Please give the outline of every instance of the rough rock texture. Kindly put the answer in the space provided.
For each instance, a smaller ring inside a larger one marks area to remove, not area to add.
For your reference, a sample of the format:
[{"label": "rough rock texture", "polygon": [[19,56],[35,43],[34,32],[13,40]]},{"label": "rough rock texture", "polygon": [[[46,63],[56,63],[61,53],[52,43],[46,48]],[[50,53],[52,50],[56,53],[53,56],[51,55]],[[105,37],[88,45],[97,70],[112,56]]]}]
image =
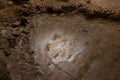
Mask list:
[{"label": "rough rock texture", "polygon": [[72,12],[72,14],[84,13],[86,16],[94,18],[95,16],[95,18],[98,17],[106,18],[118,21],[119,19],[120,21],[120,7],[119,9],[120,5],[119,3],[120,1],[118,0],[119,1],[110,0],[112,1],[106,0],[66,0],[68,1],[60,0],[42,0],[44,1],[40,0],[30,0],[30,4],[31,2],[33,6],[36,6],[37,4],[37,8],[41,9],[41,12],[54,13],[60,14],[61,13],[68,13]]},{"label": "rough rock texture", "polygon": [[119,24],[120,18],[120,3],[119,5],[120,0],[80,0],[4,0],[0,0],[0,80],[119,80],[120,78],[120,22]]},{"label": "rough rock texture", "polygon": [[[86,20],[85,17],[81,16],[55,16],[44,15],[40,16],[36,16],[35,20],[37,25],[36,26],[35,31],[33,31],[33,34],[34,42],[33,46],[32,46],[35,51],[35,53],[34,57],[41,67],[41,72],[42,70],[43,74],[48,75],[49,80],[56,80],[56,78],[60,76],[63,77],[58,80],[97,80],[95,79],[102,80],[119,80],[119,69],[120,65],[119,63],[120,53],[119,55],[120,49],[119,51],[120,46],[117,44],[120,44],[119,40],[120,38],[119,33],[120,35],[119,29],[120,25],[117,23],[101,20]],[[57,68],[58,69],[63,72],[61,73],[56,73]],[[64,72],[66,75],[62,76]],[[65,78],[68,77],[67,79]]]}]

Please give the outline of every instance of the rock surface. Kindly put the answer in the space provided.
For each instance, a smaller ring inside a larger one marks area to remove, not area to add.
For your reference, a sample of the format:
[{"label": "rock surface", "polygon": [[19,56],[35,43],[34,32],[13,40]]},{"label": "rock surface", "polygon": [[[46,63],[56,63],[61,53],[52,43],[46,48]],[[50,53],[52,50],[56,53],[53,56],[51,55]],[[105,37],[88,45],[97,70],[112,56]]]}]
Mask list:
[{"label": "rock surface", "polygon": [[0,80],[119,80],[120,78],[120,22],[119,24],[120,18],[120,8],[119,0],[114,1],[114,0],[108,1],[110,0],[4,0],[0,0]]}]

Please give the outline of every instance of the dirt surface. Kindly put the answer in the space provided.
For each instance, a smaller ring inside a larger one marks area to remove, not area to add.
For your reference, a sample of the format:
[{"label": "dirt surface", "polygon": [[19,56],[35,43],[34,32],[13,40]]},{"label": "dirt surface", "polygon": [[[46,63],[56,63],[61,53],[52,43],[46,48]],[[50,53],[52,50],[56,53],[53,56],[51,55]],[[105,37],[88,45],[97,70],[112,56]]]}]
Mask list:
[{"label": "dirt surface", "polygon": [[120,3],[119,5],[120,0],[80,0],[4,0],[0,0],[0,80],[119,80],[120,78],[120,22]]}]

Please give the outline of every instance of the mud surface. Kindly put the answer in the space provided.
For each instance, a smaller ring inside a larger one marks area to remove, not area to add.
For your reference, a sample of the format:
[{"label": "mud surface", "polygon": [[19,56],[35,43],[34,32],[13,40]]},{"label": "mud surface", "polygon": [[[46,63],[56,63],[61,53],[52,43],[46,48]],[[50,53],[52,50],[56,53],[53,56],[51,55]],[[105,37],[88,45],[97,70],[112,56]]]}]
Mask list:
[{"label": "mud surface", "polygon": [[119,24],[120,18],[120,3],[119,5],[120,0],[115,0],[117,1],[111,0],[112,1],[106,0],[4,0],[0,0],[0,80],[119,80],[120,78],[120,22]]}]

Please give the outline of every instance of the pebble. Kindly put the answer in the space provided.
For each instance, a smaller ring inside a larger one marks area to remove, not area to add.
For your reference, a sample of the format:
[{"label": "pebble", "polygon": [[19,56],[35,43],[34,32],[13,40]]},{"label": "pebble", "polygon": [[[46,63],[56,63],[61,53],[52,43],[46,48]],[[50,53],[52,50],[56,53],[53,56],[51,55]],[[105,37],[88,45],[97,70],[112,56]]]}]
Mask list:
[{"label": "pebble", "polygon": [[17,22],[13,23],[14,24],[11,26],[16,27],[21,24],[20,23],[19,21],[15,21]]}]

